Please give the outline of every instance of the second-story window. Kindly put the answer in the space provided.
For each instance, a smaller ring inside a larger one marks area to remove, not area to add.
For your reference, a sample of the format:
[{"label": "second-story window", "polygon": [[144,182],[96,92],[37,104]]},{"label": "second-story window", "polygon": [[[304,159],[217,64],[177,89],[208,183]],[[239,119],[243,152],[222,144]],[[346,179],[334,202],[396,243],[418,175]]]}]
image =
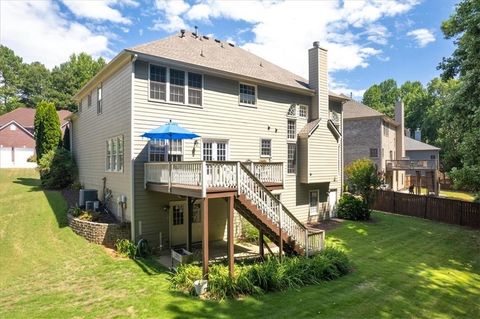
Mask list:
[{"label": "second-story window", "polygon": [[202,105],[202,76],[201,74],[191,73],[189,71],[188,76],[188,104],[195,105]]},{"label": "second-story window", "polygon": [[370,157],[374,158],[378,158],[378,148],[370,148]]},{"label": "second-story window", "polygon": [[296,144],[292,143],[288,143],[287,146],[287,172],[290,174],[295,174],[296,172]]},{"label": "second-story window", "polygon": [[102,85],[101,83],[99,87],[97,87],[97,114],[102,114],[103,112],[103,94]]},{"label": "second-story window", "polygon": [[299,117],[306,118],[307,116],[307,106],[305,105],[300,105],[299,108]]},{"label": "second-story window", "polygon": [[240,104],[251,105],[256,105],[256,87],[254,86],[240,83],[239,90],[239,100]]},{"label": "second-story window", "polygon": [[293,141],[296,137],[296,121],[291,119],[288,119],[287,122],[287,139],[292,139]]},{"label": "second-story window", "polygon": [[150,65],[150,98],[165,101],[166,99],[166,68],[154,65]]},{"label": "second-story window", "polygon": [[180,70],[170,69],[170,101],[173,102],[184,103],[185,101],[185,72]]},{"label": "second-story window", "polygon": [[261,157],[271,157],[272,151],[272,143],[271,139],[261,139]]}]

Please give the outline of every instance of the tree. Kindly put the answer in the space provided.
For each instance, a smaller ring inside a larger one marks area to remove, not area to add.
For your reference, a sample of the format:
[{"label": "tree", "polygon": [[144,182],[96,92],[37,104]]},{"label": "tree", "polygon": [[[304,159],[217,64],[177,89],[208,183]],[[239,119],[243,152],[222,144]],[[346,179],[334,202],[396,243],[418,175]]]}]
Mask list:
[{"label": "tree", "polygon": [[[442,79],[447,80],[457,77],[459,81],[458,86],[445,114],[443,133],[443,138],[453,138],[447,141],[452,146],[453,158],[457,158],[457,163],[452,163],[452,167],[457,167],[459,172],[455,172],[451,177],[467,176],[469,172],[478,172],[480,165],[480,120],[480,67],[480,27],[480,0],[462,0],[456,7],[454,14],[448,19],[442,23],[442,30],[446,39],[453,39],[456,47],[451,56],[442,60],[438,67],[442,71]],[[473,181],[477,186],[468,184],[468,187],[480,189],[480,178]],[[460,187],[461,181],[466,179],[458,179],[455,184]]]},{"label": "tree", "polygon": [[50,102],[43,101],[38,104],[34,121],[34,129],[36,141],[36,148],[37,162],[38,164],[44,154],[59,147],[61,140],[60,122],[54,104]]},{"label": "tree", "polygon": [[362,103],[377,110],[378,111],[390,117],[394,118],[394,106],[399,97],[399,90],[396,81],[393,79],[388,79],[380,83],[372,86],[364,93]]},{"label": "tree", "polygon": [[33,107],[43,100],[48,99],[48,93],[50,86],[50,79],[51,75],[49,70],[45,66],[39,62],[32,62],[34,63],[24,65],[21,76],[22,78],[22,82],[20,86],[21,94],[21,99],[24,104],[30,107]]},{"label": "tree", "polygon": [[68,61],[56,67],[52,71],[51,76],[52,85],[49,93],[49,97],[55,104],[57,108],[68,109],[74,111],[77,107],[72,98],[75,93],[95,75],[96,75],[105,64],[105,60],[102,58],[94,59],[89,55],[85,53],[80,53],[79,55],[73,54]]},{"label": "tree", "polygon": [[23,66],[22,58],[15,55],[14,51],[5,46],[0,45],[0,115],[10,111],[22,105],[20,98],[21,92],[22,77],[21,77]]},{"label": "tree", "polygon": [[374,163],[369,159],[358,159],[347,166],[345,170],[345,174],[349,188],[352,192],[362,195],[364,201],[367,207],[370,208],[370,205],[373,199],[374,191],[381,185],[381,181],[378,175],[377,170]]}]

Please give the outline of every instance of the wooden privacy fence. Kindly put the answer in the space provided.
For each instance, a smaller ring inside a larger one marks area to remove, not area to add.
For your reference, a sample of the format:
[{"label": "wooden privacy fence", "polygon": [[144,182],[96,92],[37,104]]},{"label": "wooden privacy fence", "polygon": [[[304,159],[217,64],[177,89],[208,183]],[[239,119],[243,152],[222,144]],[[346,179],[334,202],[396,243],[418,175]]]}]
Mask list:
[{"label": "wooden privacy fence", "polygon": [[449,199],[430,196],[426,196],[378,190],[375,197],[374,203],[372,208],[376,210],[417,217],[426,219],[476,228],[480,228],[480,204],[458,200]]}]

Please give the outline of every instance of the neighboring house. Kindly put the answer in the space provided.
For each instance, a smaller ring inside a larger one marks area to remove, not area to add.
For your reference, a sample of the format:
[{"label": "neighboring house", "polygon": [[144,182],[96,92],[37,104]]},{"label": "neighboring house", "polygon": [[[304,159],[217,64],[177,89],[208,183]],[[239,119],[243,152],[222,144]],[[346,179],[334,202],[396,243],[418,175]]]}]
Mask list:
[{"label": "neighboring house", "polygon": [[[0,116],[0,168],[22,168],[37,167],[35,162],[28,162],[28,159],[35,154],[34,121],[35,113],[35,109],[22,107]],[[72,113],[66,110],[57,111],[61,123],[62,135],[68,124],[68,120],[64,120]]]},{"label": "neighboring house", "polygon": [[[309,51],[309,81],[229,43],[188,32],[182,32],[168,38],[123,50],[100,72],[77,93],[78,112],[72,116],[73,153],[79,169],[79,178],[84,187],[98,189],[102,198],[103,177],[106,177],[106,187],[112,190],[114,200],[110,208],[119,217],[123,214],[118,203],[123,195],[127,202],[124,218],[132,224],[132,239],[146,238],[152,246],[166,248],[198,241],[223,239],[231,224],[230,212],[233,208],[271,238],[281,233],[285,245],[295,249],[306,240],[307,229],[298,223],[329,217],[342,189],[343,172],[342,143],[342,104],[346,98],[328,92],[327,73],[327,51],[315,43]],[[180,141],[150,140],[140,137],[145,132],[165,124],[169,119],[202,137],[198,139]],[[298,243],[292,244],[293,237]]]},{"label": "neighboring house", "polygon": [[343,104],[344,114],[344,154],[346,166],[358,159],[365,158],[371,159],[376,165],[378,170],[385,178],[386,183],[394,190],[399,190],[405,188],[405,171],[400,170],[388,171],[386,166],[387,160],[400,160],[405,158],[404,131],[404,107],[402,102],[396,103],[395,110],[395,120],[361,103],[351,100]]}]

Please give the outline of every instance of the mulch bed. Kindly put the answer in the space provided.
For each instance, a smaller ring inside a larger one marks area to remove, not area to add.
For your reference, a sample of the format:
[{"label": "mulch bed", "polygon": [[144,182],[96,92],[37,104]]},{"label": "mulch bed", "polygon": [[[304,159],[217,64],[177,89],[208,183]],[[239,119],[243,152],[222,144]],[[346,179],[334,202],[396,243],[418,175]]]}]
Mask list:
[{"label": "mulch bed", "polygon": [[308,223],[308,227],[310,228],[322,230],[327,231],[329,231],[339,227],[344,221],[343,219],[332,218],[332,219],[327,220],[323,220],[319,222],[312,223]]},{"label": "mulch bed", "polygon": [[[68,207],[73,207],[78,206],[79,200],[79,190],[71,189],[63,189],[61,192],[63,197],[67,201]],[[99,219],[95,222],[104,223],[119,223],[119,222],[115,217],[113,214],[109,213],[101,212],[99,216]]]}]

